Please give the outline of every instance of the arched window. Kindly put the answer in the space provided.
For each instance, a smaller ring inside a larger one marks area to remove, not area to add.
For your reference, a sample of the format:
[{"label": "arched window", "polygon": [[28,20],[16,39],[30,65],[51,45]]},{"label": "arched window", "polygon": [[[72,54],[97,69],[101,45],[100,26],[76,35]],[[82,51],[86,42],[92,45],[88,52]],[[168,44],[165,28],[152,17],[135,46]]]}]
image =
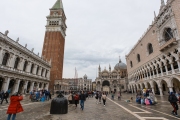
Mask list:
[{"label": "arched window", "polygon": [[153,53],[153,47],[151,43],[150,44],[149,42],[148,46],[147,50],[148,48],[148,52],[149,54]]},{"label": "arched window", "polygon": [[5,54],[3,58],[2,65],[5,65],[6,66],[9,59],[10,55],[9,53],[5,53]]},{"label": "arched window", "polygon": [[23,71],[26,71],[27,66],[28,62],[26,61],[25,61],[23,69]]},{"label": "arched window", "polygon": [[32,73],[34,68],[34,64],[32,64],[31,67],[30,73]]},{"label": "arched window", "polygon": [[15,61],[14,68],[17,69],[20,59],[18,56]]},{"label": "arched window", "polygon": [[137,54],[137,61],[140,62],[141,61],[140,56],[141,55]]},{"label": "arched window", "polygon": [[133,64],[131,60],[130,63],[131,69],[133,66]]},{"label": "arched window", "polygon": [[173,32],[171,28],[166,28],[164,31],[164,40],[167,41],[173,38]]}]

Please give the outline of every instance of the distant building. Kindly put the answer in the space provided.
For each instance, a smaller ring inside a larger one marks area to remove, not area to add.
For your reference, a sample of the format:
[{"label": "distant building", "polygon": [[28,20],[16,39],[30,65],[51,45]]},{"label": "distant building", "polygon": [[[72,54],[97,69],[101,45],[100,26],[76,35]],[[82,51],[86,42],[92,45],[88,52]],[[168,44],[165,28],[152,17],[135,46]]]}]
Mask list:
[{"label": "distant building", "polygon": [[127,68],[126,64],[122,63],[121,59],[120,61],[119,59],[119,63],[117,63],[112,71],[111,72],[111,67],[109,64],[109,71],[105,69],[107,68],[105,68],[102,72],[101,69],[100,64],[98,70],[99,71],[98,76],[95,81],[96,83],[96,90],[99,91],[109,92],[114,91],[114,92],[119,91],[123,91],[127,90],[128,81],[127,78]]},{"label": "distant building", "polygon": [[88,79],[88,76],[85,74],[83,78],[78,79],[78,90],[82,90],[87,91],[85,90],[90,91],[92,90],[92,79]]},{"label": "distant building", "polygon": [[91,91],[92,89],[92,79],[88,79],[87,75],[83,75],[85,76],[82,78],[64,78],[61,80],[55,80],[54,89],[57,90],[68,91],[66,90],[71,91],[80,91],[78,90]]}]

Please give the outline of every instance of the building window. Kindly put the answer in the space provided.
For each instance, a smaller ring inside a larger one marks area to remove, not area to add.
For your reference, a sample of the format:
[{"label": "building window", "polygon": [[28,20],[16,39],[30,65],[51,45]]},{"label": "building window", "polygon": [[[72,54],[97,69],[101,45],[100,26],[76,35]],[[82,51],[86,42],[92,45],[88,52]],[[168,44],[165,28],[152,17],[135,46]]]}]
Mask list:
[{"label": "building window", "polygon": [[43,75],[44,69],[42,69],[41,74],[42,77]]},{"label": "building window", "polygon": [[131,69],[133,66],[133,64],[131,60],[130,63]]},{"label": "building window", "polygon": [[137,54],[137,61],[140,62],[141,61],[140,56],[141,55]]},{"label": "building window", "polygon": [[5,65],[6,66],[9,59],[10,55],[9,53],[5,53],[5,54],[3,58],[2,65]]},{"label": "building window", "polygon": [[26,71],[27,66],[28,62],[26,61],[25,61],[23,69],[23,71]]},{"label": "building window", "polygon": [[167,41],[173,38],[173,32],[171,28],[166,28],[164,31],[164,40]]},{"label": "building window", "polygon": [[20,59],[18,56],[15,61],[14,68],[17,69]]},{"label": "building window", "polygon": [[32,73],[34,68],[34,64],[32,64],[31,67],[30,73]]},{"label": "building window", "polygon": [[149,43],[148,46],[148,52],[149,54],[153,53],[153,47],[151,43]]}]

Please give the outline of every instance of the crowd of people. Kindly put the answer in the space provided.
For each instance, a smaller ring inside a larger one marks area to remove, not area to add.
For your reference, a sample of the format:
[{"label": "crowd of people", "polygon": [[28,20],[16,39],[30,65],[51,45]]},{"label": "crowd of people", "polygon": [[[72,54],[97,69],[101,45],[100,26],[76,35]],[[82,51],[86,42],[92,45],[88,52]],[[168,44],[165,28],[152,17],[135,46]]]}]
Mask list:
[{"label": "crowd of people", "polygon": [[138,90],[137,93],[136,98],[136,102],[143,105],[153,105],[157,103],[157,99],[153,93],[150,89],[144,89],[142,90]]},{"label": "crowd of people", "polygon": [[30,92],[30,96],[28,97],[32,100],[31,101],[35,102],[33,101],[42,101],[43,103],[43,101],[51,99],[51,95],[50,91],[42,89],[43,90],[34,90]]}]

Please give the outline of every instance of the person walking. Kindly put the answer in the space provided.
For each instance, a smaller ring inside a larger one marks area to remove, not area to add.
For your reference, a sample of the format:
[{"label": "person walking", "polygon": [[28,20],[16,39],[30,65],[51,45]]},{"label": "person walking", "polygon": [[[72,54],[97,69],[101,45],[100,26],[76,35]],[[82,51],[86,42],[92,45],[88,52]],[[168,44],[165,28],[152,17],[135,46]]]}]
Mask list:
[{"label": "person walking", "polygon": [[99,94],[99,103],[101,104],[102,93],[100,91]]},{"label": "person walking", "polygon": [[76,107],[77,109],[77,105],[79,100],[79,95],[76,93],[74,97]]},{"label": "person walking", "polygon": [[114,93],[113,91],[111,96],[112,100],[114,100]]},{"label": "person walking", "polygon": [[12,120],[15,120],[17,112],[18,113],[23,112],[23,109],[20,103],[21,100],[23,100],[23,96],[22,96],[18,93],[16,93],[12,95],[10,99],[10,104],[8,108],[7,113],[8,115],[7,120],[10,120],[11,118],[12,115]]},{"label": "person walking", "polygon": [[8,96],[8,92],[2,94],[2,98],[1,105],[3,102],[5,98],[6,102],[7,104],[8,102],[8,100],[7,99],[9,95]]},{"label": "person walking", "polygon": [[121,95],[119,91],[118,96],[118,100],[121,100]]},{"label": "person walking", "polygon": [[107,94],[103,93],[102,98],[104,106],[105,106],[106,100],[106,95]]},{"label": "person walking", "polygon": [[99,95],[97,91],[95,96],[96,100],[97,105],[98,103],[98,99]]},{"label": "person walking", "polygon": [[80,105],[82,110],[84,110],[84,103],[86,99],[86,96],[83,91],[82,91],[80,95]]},{"label": "person walking", "polygon": [[178,100],[174,93],[172,92],[171,92],[168,98],[168,100],[174,109],[172,112],[173,115],[178,116],[177,113],[178,107],[178,103],[177,105]]}]

